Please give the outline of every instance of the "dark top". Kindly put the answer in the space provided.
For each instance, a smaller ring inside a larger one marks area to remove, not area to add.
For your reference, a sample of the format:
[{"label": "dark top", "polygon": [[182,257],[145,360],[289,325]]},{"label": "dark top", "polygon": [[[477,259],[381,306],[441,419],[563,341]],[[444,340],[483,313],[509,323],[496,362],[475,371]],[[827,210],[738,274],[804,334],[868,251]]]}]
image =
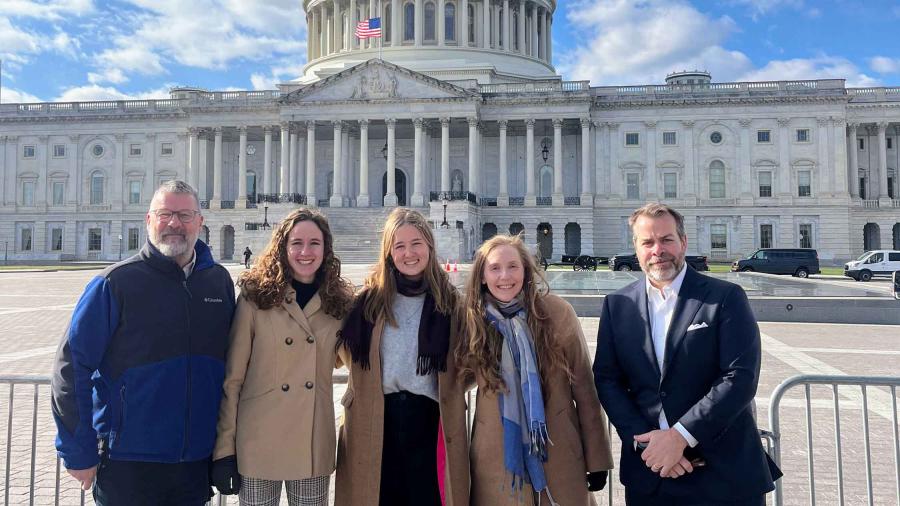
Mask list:
[{"label": "dark top", "polygon": [[306,304],[308,303],[318,290],[320,284],[316,281],[309,284],[301,282],[293,278],[291,282],[293,288],[296,290],[296,301],[300,308],[304,309]]}]

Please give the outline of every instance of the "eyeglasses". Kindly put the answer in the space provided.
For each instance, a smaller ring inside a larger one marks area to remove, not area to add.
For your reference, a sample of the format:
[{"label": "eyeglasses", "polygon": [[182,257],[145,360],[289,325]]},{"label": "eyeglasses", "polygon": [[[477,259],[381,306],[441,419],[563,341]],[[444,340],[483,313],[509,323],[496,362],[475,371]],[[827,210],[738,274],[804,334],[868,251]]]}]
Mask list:
[{"label": "eyeglasses", "polygon": [[185,210],[176,212],[165,209],[159,209],[155,210],[150,210],[150,212],[156,215],[157,219],[161,222],[166,223],[170,222],[173,217],[177,217],[180,222],[184,224],[191,223],[200,212],[195,210]]}]

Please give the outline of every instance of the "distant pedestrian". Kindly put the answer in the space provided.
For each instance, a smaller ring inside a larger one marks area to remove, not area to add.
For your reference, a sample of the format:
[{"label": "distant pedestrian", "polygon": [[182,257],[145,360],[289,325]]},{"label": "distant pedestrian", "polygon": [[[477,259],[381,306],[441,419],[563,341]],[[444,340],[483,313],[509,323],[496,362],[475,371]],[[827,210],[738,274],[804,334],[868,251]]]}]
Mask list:
[{"label": "distant pedestrian", "polygon": [[250,249],[248,245],[243,252],[245,269],[250,267],[250,259],[252,255],[252,251]]}]

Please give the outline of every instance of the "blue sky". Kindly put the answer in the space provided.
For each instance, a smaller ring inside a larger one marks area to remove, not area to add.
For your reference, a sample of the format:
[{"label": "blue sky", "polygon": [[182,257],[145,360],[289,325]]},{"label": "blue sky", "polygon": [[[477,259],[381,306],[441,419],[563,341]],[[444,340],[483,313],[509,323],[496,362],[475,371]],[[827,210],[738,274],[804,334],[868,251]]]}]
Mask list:
[{"label": "blue sky", "polygon": [[[193,85],[211,89],[267,89],[301,75],[306,53],[306,28],[300,0],[0,0],[0,57],[3,61],[1,102],[54,101],[164,97],[172,85]],[[900,44],[891,29],[900,26],[900,3],[890,1],[732,0],[708,1],[666,0],[560,0],[554,23],[554,64],[565,79],[588,79],[593,85],[661,83],[669,71],[696,68],[710,70],[715,81],[845,78],[849,86],[900,86]]]}]

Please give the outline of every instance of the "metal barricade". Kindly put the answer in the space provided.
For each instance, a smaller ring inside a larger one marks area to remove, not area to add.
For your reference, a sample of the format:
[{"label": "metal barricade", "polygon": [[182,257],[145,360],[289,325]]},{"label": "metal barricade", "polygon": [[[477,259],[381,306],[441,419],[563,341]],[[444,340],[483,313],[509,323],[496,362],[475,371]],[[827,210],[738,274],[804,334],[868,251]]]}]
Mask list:
[{"label": "metal barricade", "polygon": [[[875,490],[873,484],[873,460],[870,416],[870,397],[875,397],[876,413],[891,422],[891,436],[893,444],[893,455],[884,455],[880,462],[886,465],[893,459],[893,476],[895,491],[894,504],[900,504],[900,441],[898,435],[897,388],[900,384],[900,377],[880,377],[824,375],[798,375],[784,381],[774,391],[770,401],[769,414],[774,461],[785,471],[786,477],[776,482],[775,506],[784,505],[783,481],[792,470],[782,466],[782,455],[785,441],[782,426],[782,402],[787,392],[796,387],[803,387],[805,411],[807,473],[810,505],[816,505],[816,464],[814,446],[817,440],[814,436],[812,386],[820,385],[832,388],[829,409],[833,410],[834,442],[835,485],[836,503],[842,506],[845,502],[846,491],[844,457],[844,442],[842,438],[841,397],[849,398],[849,402],[861,402],[862,450],[864,454],[864,460],[866,504],[875,505]],[[846,454],[855,456],[859,451],[852,447]],[[886,400],[889,394],[880,388],[889,388],[890,401]],[[825,444],[820,438],[818,444]],[[830,422],[822,422],[826,427]]]}]

